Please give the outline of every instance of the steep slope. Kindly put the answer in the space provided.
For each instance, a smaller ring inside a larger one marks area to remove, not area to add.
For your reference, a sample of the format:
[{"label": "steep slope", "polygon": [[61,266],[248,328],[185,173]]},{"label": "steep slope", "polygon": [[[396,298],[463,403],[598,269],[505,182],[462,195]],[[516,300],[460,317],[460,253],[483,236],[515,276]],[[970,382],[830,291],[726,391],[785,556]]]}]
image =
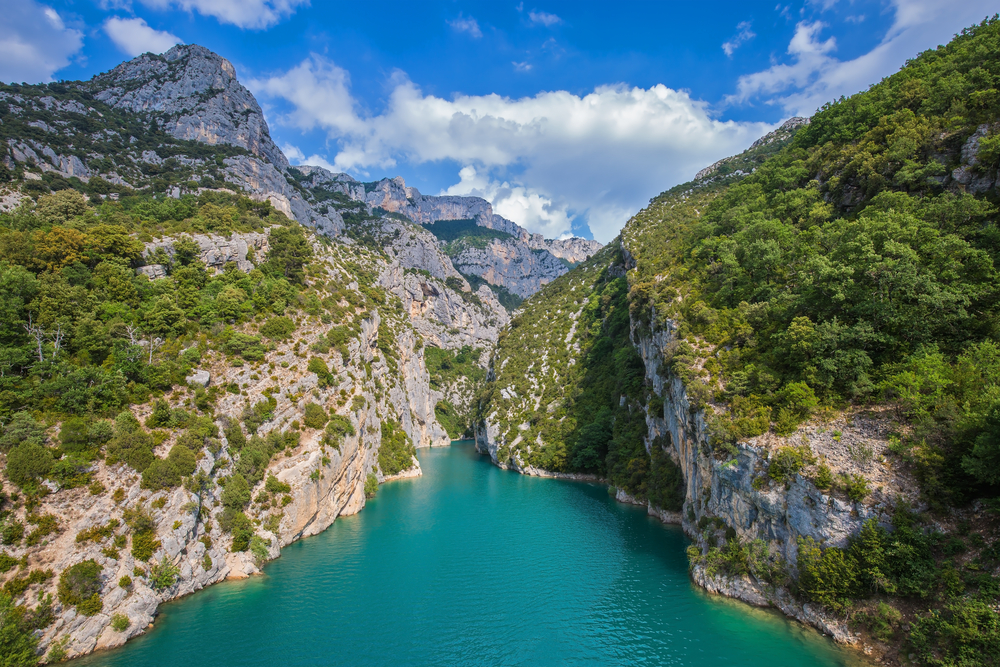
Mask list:
[{"label": "steep slope", "polygon": [[995,208],[997,169],[993,140],[1000,114],[993,82],[1000,73],[1000,24],[993,19],[922,55],[870,90],[825,107],[805,125],[796,120],[741,155],[723,161],[658,197],[624,227],[615,256],[602,254],[539,291],[501,334],[479,415],[477,445],[498,463],[532,473],[547,471],[600,474],[617,487],[619,498],[641,503],[665,520],[681,522],[696,542],[689,553],[695,580],[712,590],[780,609],[892,663],[949,664],[997,662],[997,520],[988,508],[997,494],[995,421],[998,369]]}]

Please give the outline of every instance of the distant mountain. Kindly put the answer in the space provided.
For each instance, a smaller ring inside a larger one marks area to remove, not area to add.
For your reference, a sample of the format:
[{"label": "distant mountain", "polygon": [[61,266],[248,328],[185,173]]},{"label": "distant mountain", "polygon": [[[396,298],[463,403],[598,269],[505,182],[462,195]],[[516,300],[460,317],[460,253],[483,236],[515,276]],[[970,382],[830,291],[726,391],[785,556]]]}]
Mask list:
[{"label": "distant mountain", "polygon": [[[239,190],[331,238],[351,234],[349,227],[363,224],[368,228],[400,216],[433,232],[433,223],[442,220],[465,220],[509,235],[452,261],[467,275],[522,299],[595,252],[601,244],[581,239],[552,241],[528,232],[515,223],[495,214],[490,203],[478,197],[438,197],[423,195],[398,178],[366,183],[313,166],[292,167],[272,139],[258,102],[238,80],[231,62],[199,45],[177,45],[162,55],[144,54],[86,82],[63,82],[49,85],[0,87],[0,139],[7,145],[1,160],[9,178],[26,182],[25,196],[70,187],[92,196],[113,198],[135,192],[176,197],[219,189]],[[19,199],[8,197],[3,206],[13,207]],[[417,262],[411,268],[428,269]]]}]

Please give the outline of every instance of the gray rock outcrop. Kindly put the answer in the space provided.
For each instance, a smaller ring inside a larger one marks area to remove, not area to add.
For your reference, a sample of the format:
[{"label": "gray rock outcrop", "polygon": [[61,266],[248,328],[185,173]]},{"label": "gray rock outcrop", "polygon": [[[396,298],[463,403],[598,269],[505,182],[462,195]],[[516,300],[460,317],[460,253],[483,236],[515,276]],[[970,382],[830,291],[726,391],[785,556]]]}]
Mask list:
[{"label": "gray rock outcrop", "polygon": [[122,64],[90,81],[96,98],[116,108],[139,114],[151,114],[162,123],[162,129],[177,138],[211,144],[227,144],[244,148],[252,154],[269,162],[280,172],[288,168],[287,159],[271,138],[260,107],[253,95],[237,80],[235,68],[229,61],[206,48],[196,45],[176,45],[162,55],[146,53]]}]

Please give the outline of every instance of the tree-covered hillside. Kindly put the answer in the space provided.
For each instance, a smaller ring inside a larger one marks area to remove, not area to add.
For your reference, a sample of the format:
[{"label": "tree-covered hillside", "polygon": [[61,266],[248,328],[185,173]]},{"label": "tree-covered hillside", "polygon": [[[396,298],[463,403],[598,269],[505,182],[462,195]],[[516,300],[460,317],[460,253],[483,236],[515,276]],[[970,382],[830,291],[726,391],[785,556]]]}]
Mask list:
[{"label": "tree-covered hillside", "polygon": [[[996,613],[1000,536],[996,514],[1000,463],[1000,232],[997,222],[1000,118],[1000,21],[996,17],[907,62],[899,72],[863,92],[828,104],[790,137],[760,146],[658,196],[631,220],[610,248],[530,298],[500,340],[481,413],[481,439],[495,447],[498,462],[568,472],[595,472],[634,495],[668,509],[673,469],[661,461],[679,450],[651,440],[646,425],[664,416],[663,400],[645,379],[635,345],[655,340],[663,364],[646,372],[684,385],[685,407],[708,423],[700,474],[754,480],[747,493],[766,507],[799,476],[827,502],[877,515],[841,547],[800,540],[796,568],[768,551],[767,537],[746,541],[720,516],[694,515],[719,488],[702,486],[684,507],[700,545],[692,547],[692,565],[708,576],[746,577],[769,590],[784,585],[800,600],[813,602],[884,648],[886,658],[935,665],[999,664],[1000,620]],[[811,451],[809,443],[823,441],[840,448],[841,433],[830,422],[853,426],[857,415],[887,431],[884,457],[860,440],[848,445],[852,473],[832,473],[823,450]],[[919,482],[919,489],[871,485],[885,470]],[[737,470],[747,460],[760,461],[753,470]]]}]

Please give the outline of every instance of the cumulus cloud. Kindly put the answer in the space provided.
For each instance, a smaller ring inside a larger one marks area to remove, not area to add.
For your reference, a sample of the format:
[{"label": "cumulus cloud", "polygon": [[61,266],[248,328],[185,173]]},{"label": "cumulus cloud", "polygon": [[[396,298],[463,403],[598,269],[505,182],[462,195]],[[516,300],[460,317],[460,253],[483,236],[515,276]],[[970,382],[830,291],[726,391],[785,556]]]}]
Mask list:
[{"label": "cumulus cloud", "polygon": [[263,29],[276,24],[291,15],[301,6],[308,6],[310,0],[141,0],[144,5],[160,10],[176,8],[191,12],[196,11],[205,16],[210,16],[222,23],[228,23],[244,29]]},{"label": "cumulus cloud", "polygon": [[395,74],[386,107],[379,114],[364,114],[351,95],[349,74],[324,57],[315,54],[288,72],[249,82],[249,87],[258,95],[287,101],[288,109],[276,116],[276,123],[307,131],[323,128],[339,149],[332,163],[339,170],[357,173],[370,168],[391,169],[401,160],[410,164],[450,161],[469,169],[455,187],[464,192],[480,191],[496,202],[499,212],[534,231],[543,231],[551,236],[568,232],[574,215],[582,216],[598,240],[609,241],[634,211],[669,185],[688,180],[699,169],[720,158],[738,152],[774,126],[761,123],[720,122],[709,115],[706,103],[691,98],[689,93],[658,85],[647,89],[622,85],[602,86],[582,97],[565,91],[541,92],[534,96],[515,99],[495,95],[440,97],[425,94],[402,73]]},{"label": "cumulus cloud", "polygon": [[731,57],[735,50],[745,42],[757,36],[751,29],[751,22],[745,21],[737,25],[738,33],[732,38],[722,44],[722,48],[728,57]]},{"label": "cumulus cloud", "polygon": [[529,19],[533,23],[550,27],[557,24],[562,23],[562,19],[555,14],[537,11],[529,11]]},{"label": "cumulus cloud", "polygon": [[[759,99],[778,106],[787,114],[808,116],[824,103],[864,89],[897,70],[908,59],[922,51],[948,42],[955,33],[995,12],[995,2],[991,0],[969,0],[960,4],[949,0],[892,0],[895,21],[877,46],[869,52],[850,60],[840,60],[835,56],[836,42],[834,38],[823,39],[821,34],[827,25],[819,21],[798,23],[787,50],[790,62],[775,64],[765,70],[744,76],[739,79],[736,92],[726,99],[731,104],[749,103]],[[828,9],[836,0],[823,2],[823,8]]]},{"label": "cumulus cloud", "polygon": [[4,4],[4,21],[0,23],[0,82],[50,82],[54,73],[69,64],[70,58],[79,52],[83,44],[83,32],[67,27],[56,10],[31,0],[10,0]]},{"label": "cumulus cloud", "polygon": [[477,39],[482,38],[482,32],[475,18],[471,17],[465,17],[460,13],[457,18],[446,22],[456,31],[468,33],[472,38]]},{"label": "cumulus cloud", "polygon": [[281,148],[285,155],[294,166],[303,165],[318,166],[333,172],[339,171],[335,166],[330,163],[323,157],[317,154],[306,157],[302,150],[292,144],[284,143]]},{"label": "cumulus cloud", "polygon": [[105,21],[104,30],[111,40],[125,53],[133,57],[148,52],[160,54],[183,41],[169,32],[154,30],[141,18],[133,18],[127,19],[112,17]]}]

